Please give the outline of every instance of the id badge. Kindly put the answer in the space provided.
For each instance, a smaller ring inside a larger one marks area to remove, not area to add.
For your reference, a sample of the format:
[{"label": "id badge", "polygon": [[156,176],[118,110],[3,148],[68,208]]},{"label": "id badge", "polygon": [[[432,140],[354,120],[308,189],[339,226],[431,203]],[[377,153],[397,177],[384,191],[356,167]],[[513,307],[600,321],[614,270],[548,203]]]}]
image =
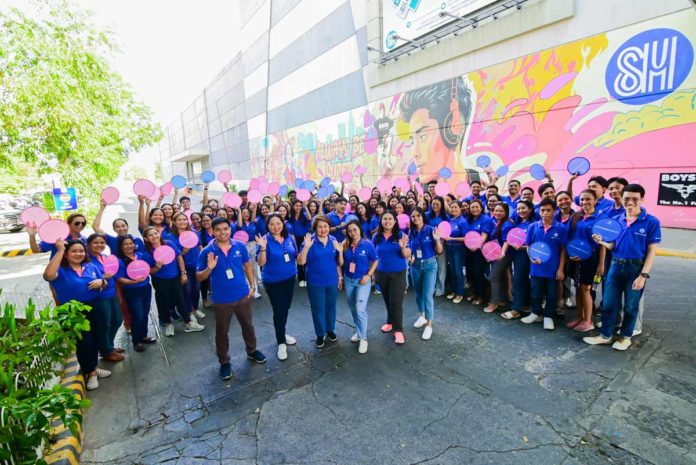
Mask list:
[{"label": "id badge", "polygon": [[416,258],[418,259],[422,259],[422,255],[423,255],[421,250],[419,249],[417,249],[416,254]]},{"label": "id badge", "polygon": [[355,273],[356,266],[355,262],[351,262],[349,265],[349,273]]},{"label": "id badge", "polygon": [[288,253],[285,253],[284,255],[284,259],[286,263],[290,262],[290,257]]},{"label": "id badge", "polygon": [[234,277],[232,270],[229,267],[226,271],[227,279],[233,279]]}]

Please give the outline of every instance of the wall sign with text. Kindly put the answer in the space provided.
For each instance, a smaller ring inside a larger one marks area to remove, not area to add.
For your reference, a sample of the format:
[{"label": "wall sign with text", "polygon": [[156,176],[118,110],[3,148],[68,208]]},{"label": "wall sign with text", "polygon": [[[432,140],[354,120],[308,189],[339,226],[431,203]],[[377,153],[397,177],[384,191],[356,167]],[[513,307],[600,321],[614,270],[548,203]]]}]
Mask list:
[{"label": "wall sign with text", "polygon": [[696,207],[696,173],[662,173],[660,176],[660,181],[658,199],[658,205],[669,206],[682,206]]}]

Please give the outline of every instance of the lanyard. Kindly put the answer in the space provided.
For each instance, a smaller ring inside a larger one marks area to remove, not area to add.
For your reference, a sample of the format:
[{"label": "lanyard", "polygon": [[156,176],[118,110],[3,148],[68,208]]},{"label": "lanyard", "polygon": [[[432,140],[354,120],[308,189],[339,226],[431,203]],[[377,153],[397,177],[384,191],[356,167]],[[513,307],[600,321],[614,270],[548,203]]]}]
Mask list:
[{"label": "lanyard", "polygon": [[363,243],[363,239],[362,239],[360,240],[359,240],[358,244],[354,246],[351,246],[352,255],[351,258],[351,263],[355,263],[358,249],[360,248]]}]

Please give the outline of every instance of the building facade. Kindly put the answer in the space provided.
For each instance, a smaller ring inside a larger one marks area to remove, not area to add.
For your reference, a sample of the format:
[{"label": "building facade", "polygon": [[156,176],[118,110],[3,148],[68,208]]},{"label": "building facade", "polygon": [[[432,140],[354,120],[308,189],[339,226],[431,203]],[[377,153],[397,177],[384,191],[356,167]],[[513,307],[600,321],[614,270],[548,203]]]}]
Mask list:
[{"label": "building facade", "polygon": [[202,170],[229,170],[242,185],[258,175],[289,185],[351,173],[355,187],[374,186],[381,177],[447,181],[453,190],[466,188],[466,181],[494,176],[502,189],[511,178],[534,187],[541,182],[539,168],[543,167],[563,189],[572,171],[592,167],[574,183],[576,192],[585,186],[589,175],[621,176],[644,185],[648,191],[647,208],[669,226],[696,229],[696,149],[691,142],[696,131],[696,68],[693,63],[696,44],[696,10],[690,0],[450,0],[260,0],[240,2],[241,50],[167,129],[159,148],[165,177],[180,173],[195,181]]}]

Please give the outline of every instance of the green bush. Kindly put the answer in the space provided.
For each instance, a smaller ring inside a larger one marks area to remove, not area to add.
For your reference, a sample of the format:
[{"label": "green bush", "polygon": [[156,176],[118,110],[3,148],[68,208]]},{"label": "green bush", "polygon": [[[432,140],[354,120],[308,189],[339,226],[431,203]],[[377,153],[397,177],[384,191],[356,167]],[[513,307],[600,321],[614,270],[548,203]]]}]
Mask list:
[{"label": "green bush", "polygon": [[27,464],[46,464],[41,457],[51,448],[51,423],[58,418],[76,435],[82,419],[81,409],[89,407],[89,400],[79,400],[71,390],[58,385],[48,388],[48,383],[61,375],[61,365],[75,350],[75,343],[83,330],[89,330],[89,322],[85,315],[91,308],[75,301],[56,307],[48,306],[37,314],[35,306],[30,299],[25,311],[25,320],[16,320],[14,305],[7,303],[0,316],[0,463]]}]

